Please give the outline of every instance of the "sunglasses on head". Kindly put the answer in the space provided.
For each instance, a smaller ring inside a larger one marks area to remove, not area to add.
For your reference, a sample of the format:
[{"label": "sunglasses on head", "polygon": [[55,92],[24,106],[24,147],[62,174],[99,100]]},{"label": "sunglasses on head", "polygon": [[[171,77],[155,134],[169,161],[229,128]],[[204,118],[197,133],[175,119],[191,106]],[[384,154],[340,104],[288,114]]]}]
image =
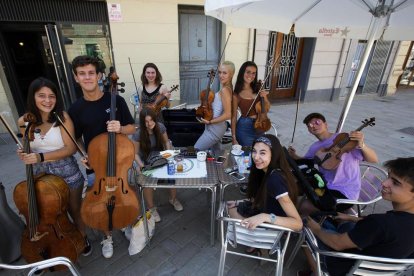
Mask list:
[{"label": "sunglasses on head", "polygon": [[315,120],[311,120],[308,124],[307,122],[307,127],[312,127],[321,125],[323,122],[323,120],[321,119],[317,119]]}]

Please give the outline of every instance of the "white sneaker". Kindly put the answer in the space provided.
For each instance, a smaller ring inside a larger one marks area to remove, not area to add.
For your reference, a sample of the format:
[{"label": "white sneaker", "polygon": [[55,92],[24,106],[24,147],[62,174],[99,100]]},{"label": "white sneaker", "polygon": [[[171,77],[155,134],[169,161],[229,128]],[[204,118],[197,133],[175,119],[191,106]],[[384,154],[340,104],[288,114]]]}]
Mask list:
[{"label": "white sneaker", "polygon": [[150,209],[151,214],[154,218],[155,222],[160,222],[161,220],[159,213],[158,214],[157,209],[158,208],[154,207]]},{"label": "white sneaker", "polygon": [[112,236],[106,236],[108,237],[101,242],[102,248],[102,255],[106,258],[111,258],[113,255],[113,243]]},{"label": "white sneaker", "polygon": [[175,200],[169,199],[169,203],[175,207],[173,208],[177,211],[181,211],[183,210],[183,206],[182,205],[177,198],[173,199]]}]

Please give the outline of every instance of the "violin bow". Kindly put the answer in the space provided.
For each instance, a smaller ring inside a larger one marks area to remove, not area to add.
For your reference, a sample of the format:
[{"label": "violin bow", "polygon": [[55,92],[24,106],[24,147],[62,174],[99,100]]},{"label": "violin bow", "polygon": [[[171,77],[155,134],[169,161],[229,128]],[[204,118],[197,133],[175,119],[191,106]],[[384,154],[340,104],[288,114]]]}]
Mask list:
[{"label": "violin bow", "polygon": [[229,33],[227,38],[223,49],[221,53],[220,58],[215,71],[214,77],[211,79],[209,87],[211,88],[212,84],[213,84],[218,71],[218,69],[221,63],[226,47],[228,42],[231,35],[231,32]]},{"label": "violin bow", "polygon": [[12,137],[16,144],[19,149],[23,149],[23,145],[22,144],[15,133],[12,130],[10,126],[5,119],[1,113],[0,114],[0,119],[3,124],[9,133]]},{"label": "violin bow", "polygon": [[52,113],[59,122],[63,128],[70,138],[77,148],[80,153],[81,153],[82,157],[86,158],[87,156],[86,154],[76,141],[74,137],[71,134],[63,123],[61,119],[57,113],[55,112]]},{"label": "violin bow", "polygon": [[271,58],[268,62],[269,65],[268,66],[269,69],[264,81],[263,81],[258,93],[256,95],[253,102],[252,103],[246,115],[247,116],[251,110],[256,100],[259,95],[259,92],[263,89],[265,84],[270,76],[276,63],[280,60],[281,54],[279,54],[279,55],[273,63],[273,61]]},{"label": "violin bow", "polygon": [[135,78],[132,66],[130,59],[130,57],[128,57],[129,63],[133,78],[135,87],[136,88],[136,92],[138,99],[138,104],[139,102],[139,98],[138,89]]},{"label": "violin bow", "polygon": [[296,106],[296,110],[294,126],[291,142],[291,145],[293,145],[295,133],[297,122],[298,112],[299,108],[299,104],[301,97],[301,87],[299,90],[299,93]]}]

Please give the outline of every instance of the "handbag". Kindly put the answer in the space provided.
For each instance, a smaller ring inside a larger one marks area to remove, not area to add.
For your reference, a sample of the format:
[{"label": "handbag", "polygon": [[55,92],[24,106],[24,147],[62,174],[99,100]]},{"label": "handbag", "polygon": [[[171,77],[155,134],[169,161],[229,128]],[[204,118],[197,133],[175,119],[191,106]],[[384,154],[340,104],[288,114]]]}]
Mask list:
[{"label": "handbag", "polygon": [[[128,249],[129,255],[133,255],[137,254],[142,251],[142,250],[147,244],[144,225],[143,216],[140,216],[135,224],[131,226],[127,227],[124,233],[126,237],[130,242]],[[151,239],[154,233],[155,227],[155,220],[151,213],[151,211],[147,209],[146,213],[148,225],[149,238]]]},{"label": "handbag", "polygon": [[159,151],[155,151],[157,152],[151,152],[150,156],[149,156],[145,165],[142,170],[145,171],[149,170],[166,165],[169,162],[159,154]]}]

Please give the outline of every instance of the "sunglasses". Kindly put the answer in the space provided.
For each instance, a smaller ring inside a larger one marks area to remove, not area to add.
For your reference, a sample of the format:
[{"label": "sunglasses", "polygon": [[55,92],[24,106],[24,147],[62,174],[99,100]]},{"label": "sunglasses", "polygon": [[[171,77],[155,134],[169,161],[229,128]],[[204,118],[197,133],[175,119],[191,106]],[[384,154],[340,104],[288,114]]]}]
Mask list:
[{"label": "sunglasses", "polygon": [[317,120],[313,120],[308,123],[307,126],[309,128],[316,126],[318,126],[322,124],[324,122],[320,119],[315,119]]}]

